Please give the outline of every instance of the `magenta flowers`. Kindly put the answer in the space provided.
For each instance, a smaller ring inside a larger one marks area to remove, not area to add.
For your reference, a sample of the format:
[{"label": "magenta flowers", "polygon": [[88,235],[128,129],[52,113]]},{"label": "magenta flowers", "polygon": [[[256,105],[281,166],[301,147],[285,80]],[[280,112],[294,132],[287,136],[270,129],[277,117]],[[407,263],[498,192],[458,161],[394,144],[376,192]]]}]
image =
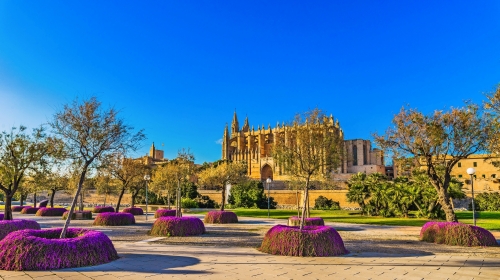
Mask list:
[{"label": "magenta flowers", "polygon": [[154,223],[150,232],[151,235],[160,236],[188,236],[199,235],[205,233],[205,228],[203,222],[199,218],[193,217],[159,217]]},{"label": "magenta flowers", "polygon": [[12,206],[11,209],[14,212],[21,212],[24,208],[28,208],[32,206]]},{"label": "magenta flowers", "polygon": [[115,212],[115,209],[113,207],[109,206],[105,206],[101,207],[102,206],[97,206],[95,207],[94,207],[92,212],[95,213],[100,213],[111,212]]},{"label": "magenta flowers", "polygon": [[[72,217],[72,219],[81,219],[79,220],[86,219],[92,219],[92,212],[90,211],[74,211]],[[67,219],[68,216],[70,211],[63,212],[62,219]]]},{"label": "magenta flowers", "polygon": [[26,207],[21,210],[20,214],[36,214],[36,212],[41,208],[35,207]]},{"label": "magenta flowers", "polygon": [[263,252],[276,255],[314,257],[333,256],[347,254],[349,250],[346,250],[342,239],[336,230],[328,226],[305,226],[302,231],[297,227],[293,227],[281,225],[276,225],[269,230],[264,237],[262,244],[259,250]]},{"label": "magenta flowers", "polygon": [[219,224],[234,223],[238,223],[238,219],[236,214],[234,212],[226,211],[210,211],[205,215],[204,222],[206,223]]},{"label": "magenta flowers", "polygon": [[64,208],[40,208],[36,213],[35,215],[38,216],[62,216],[64,212],[68,211]]},{"label": "magenta flowers", "polygon": [[16,231],[26,229],[40,229],[40,225],[35,221],[29,220],[6,220],[4,221],[0,221],[0,240],[1,240],[10,233]]},{"label": "magenta flowers", "polygon": [[126,208],[121,211],[124,213],[129,213],[135,216],[136,215],[142,215],[144,214],[144,210],[143,212],[142,208],[136,207],[128,207],[130,208]]},{"label": "magenta flowers", "polygon": [[176,210],[164,209],[159,209],[155,211],[154,218],[156,218],[168,216],[176,216]]},{"label": "magenta flowers", "polygon": [[[320,217],[313,217],[309,218],[305,218],[305,224],[303,225],[310,226],[315,225],[320,226],[324,226],[324,220]],[[293,216],[288,219],[288,225],[291,226],[296,226],[300,225],[300,218],[296,216]]]},{"label": "magenta flowers", "polygon": [[73,228],[69,228],[67,232],[67,238],[60,239],[61,227],[56,229],[40,230],[23,230],[14,232],[10,234],[0,242],[0,269],[9,270],[47,270],[76,267],[89,266],[103,264],[118,259],[117,253],[110,239],[104,234],[100,232],[85,229]]},{"label": "magenta flowers", "polygon": [[104,212],[106,213],[102,213],[98,214],[94,221],[93,225],[96,226],[115,226],[128,225],[135,224],[135,219],[133,215],[129,213],[124,213]]},{"label": "magenta flowers", "polygon": [[420,240],[440,244],[464,246],[498,246],[495,237],[486,229],[479,227],[456,222],[428,222],[423,225],[420,234]]}]

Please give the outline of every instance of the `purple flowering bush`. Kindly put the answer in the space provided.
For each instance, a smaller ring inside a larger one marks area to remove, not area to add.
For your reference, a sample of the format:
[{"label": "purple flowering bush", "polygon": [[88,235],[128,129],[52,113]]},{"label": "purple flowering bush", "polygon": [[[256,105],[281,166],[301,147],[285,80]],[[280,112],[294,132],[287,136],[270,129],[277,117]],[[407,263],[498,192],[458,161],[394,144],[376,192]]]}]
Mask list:
[{"label": "purple flowering bush", "polygon": [[3,220],[4,216],[4,214],[0,213],[0,221]]},{"label": "purple flowering bush", "polygon": [[20,214],[36,214],[36,212],[41,208],[35,207],[26,207],[21,210]]},{"label": "purple flowering bush", "polygon": [[133,214],[127,213],[126,213],[104,212],[106,213],[99,213],[95,219],[93,223],[94,226],[115,226],[128,225],[135,224],[135,219]]},{"label": "purple flowering bush", "polygon": [[124,213],[129,213],[133,215],[142,215],[144,214],[144,210],[143,212],[142,208],[138,207],[128,207],[130,208],[126,208],[121,211]]},{"label": "purple flowering bush", "polygon": [[115,212],[115,209],[113,207],[109,206],[98,206],[94,207],[92,212],[95,213],[100,213],[111,212]]},{"label": "purple flowering bush", "polygon": [[[90,211],[74,211],[71,219],[92,219],[92,212]],[[67,211],[63,213],[62,218],[63,220],[67,219],[70,211]]]},{"label": "purple flowering bush", "polygon": [[205,228],[203,223],[200,218],[192,217],[159,217],[154,223],[150,232],[151,235],[158,236],[188,236],[199,235],[205,233]]},{"label": "purple flowering bush", "polygon": [[204,221],[205,223],[218,224],[234,223],[238,223],[238,220],[237,216],[234,212],[226,211],[209,211],[205,216]]},{"label": "purple flowering bush", "polygon": [[0,221],[0,240],[1,240],[5,237],[11,232],[26,229],[40,229],[40,225],[35,221],[29,220],[7,220],[3,221],[4,220]]},{"label": "purple flowering bush", "polygon": [[159,209],[155,211],[154,218],[156,218],[168,216],[176,216],[176,210],[164,209]]},{"label": "purple flowering bush", "polygon": [[[304,225],[307,226],[314,226],[312,225],[320,226],[324,226],[324,220],[320,217],[312,217],[310,218],[305,218],[305,222]],[[288,219],[288,225],[291,226],[299,226],[300,224],[300,218],[296,216],[293,216]]]},{"label": "purple flowering bush", "polygon": [[11,206],[12,211],[15,212],[21,212],[24,208],[28,208],[33,206]]},{"label": "purple flowering bush", "polygon": [[319,257],[343,255],[350,252],[345,249],[343,241],[337,231],[328,226],[304,226],[302,232],[298,227],[294,227],[282,225],[276,225],[269,230],[264,237],[263,241],[259,250],[265,253],[276,255],[312,257]]},{"label": "purple flowering bush", "polygon": [[62,216],[67,210],[64,208],[40,208],[36,213],[35,215],[38,216]]},{"label": "purple flowering bush", "polygon": [[456,222],[428,222],[422,226],[420,234],[420,240],[433,243],[450,245],[465,246],[469,247],[474,246],[498,246],[495,237],[486,229],[479,227]]},{"label": "purple flowering bush", "polygon": [[67,238],[60,239],[61,228],[44,230],[22,230],[11,233],[0,242],[0,269],[7,270],[49,270],[87,266],[103,264],[118,259],[118,255],[110,239],[104,234],[98,231],[76,228],[68,228],[67,233]]}]

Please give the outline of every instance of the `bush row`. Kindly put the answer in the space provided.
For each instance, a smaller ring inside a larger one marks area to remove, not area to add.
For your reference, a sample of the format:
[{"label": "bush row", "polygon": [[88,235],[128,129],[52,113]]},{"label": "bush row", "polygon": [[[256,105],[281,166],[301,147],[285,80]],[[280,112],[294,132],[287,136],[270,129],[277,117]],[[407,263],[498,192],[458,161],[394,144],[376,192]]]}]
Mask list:
[{"label": "bush row", "polygon": [[204,221],[205,223],[218,224],[234,223],[238,223],[238,220],[237,216],[234,212],[226,211],[209,211],[205,216]]},{"label": "bush row", "polygon": [[16,231],[26,229],[40,229],[40,225],[35,221],[29,220],[4,220],[0,221],[0,241],[10,233]]},{"label": "bush row", "polygon": [[93,223],[93,225],[98,226],[111,226],[130,225],[135,224],[135,219],[133,214],[127,213],[103,212],[105,213],[99,213],[95,219]]},{"label": "bush row", "polygon": [[193,217],[159,217],[154,223],[150,232],[151,235],[158,236],[188,236],[199,235],[205,233],[205,228],[203,222],[199,218]]},{"label": "bush row", "polygon": [[464,246],[496,246],[498,245],[494,236],[487,230],[480,227],[454,222],[427,222],[422,228],[420,234],[420,240],[440,244]]}]

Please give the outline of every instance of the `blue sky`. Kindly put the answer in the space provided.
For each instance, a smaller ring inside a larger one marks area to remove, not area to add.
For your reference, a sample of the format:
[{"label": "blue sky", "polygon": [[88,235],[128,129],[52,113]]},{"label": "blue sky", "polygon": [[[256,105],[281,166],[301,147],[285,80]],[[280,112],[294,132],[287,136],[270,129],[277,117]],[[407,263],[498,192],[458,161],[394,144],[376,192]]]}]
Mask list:
[{"label": "blue sky", "polygon": [[236,109],[241,125],[246,115],[254,127],[292,120],[294,114],[318,107],[340,120],[346,139],[370,139],[373,132],[383,133],[401,107],[406,104],[426,112],[462,105],[464,100],[481,101],[500,81],[500,2],[493,1],[317,1],[42,1],[2,0],[0,4],[0,131],[7,130],[20,124],[33,127],[50,120],[55,112],[76,98],[95,96],[105,105],[120,109],[123,118],[134,127],[145,129],[148,139],[137,155],[144,155],[153,141],[159,149],[163,146],[167,158],[173,158],[180,148],[190,148],[198,162],[218,160],[221,155],[221,146],[217,142]]}]

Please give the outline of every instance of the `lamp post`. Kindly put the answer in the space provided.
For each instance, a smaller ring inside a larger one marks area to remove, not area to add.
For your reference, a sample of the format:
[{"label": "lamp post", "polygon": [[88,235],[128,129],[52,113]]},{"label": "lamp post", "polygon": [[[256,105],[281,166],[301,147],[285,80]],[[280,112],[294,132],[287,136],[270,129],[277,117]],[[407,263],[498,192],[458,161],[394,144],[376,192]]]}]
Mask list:
[{"label": "lamp post", "polygon": [[144,179],[146,182],[146,221],[148,218],[148,183],[151,178],[150,176],[146,174],[144,177]]},{"label": "lamp post", "polygon": [[268,218],[270,218],[270,185],[272,182],[272,180],[269,176],[268,179],[266,181],[268,190],[268,194],[267,198],[268,202]]},{"label": "lamp post", "polygon": [[473,178],[474,173],[475,175],[475,169],[471,167],[472,168],[468,168],[466,171],[471,177],[471,182],[472,198],[472,202],[473,220],[473,225],[476,226],[476,217],[475,212],[474,195]]}]

